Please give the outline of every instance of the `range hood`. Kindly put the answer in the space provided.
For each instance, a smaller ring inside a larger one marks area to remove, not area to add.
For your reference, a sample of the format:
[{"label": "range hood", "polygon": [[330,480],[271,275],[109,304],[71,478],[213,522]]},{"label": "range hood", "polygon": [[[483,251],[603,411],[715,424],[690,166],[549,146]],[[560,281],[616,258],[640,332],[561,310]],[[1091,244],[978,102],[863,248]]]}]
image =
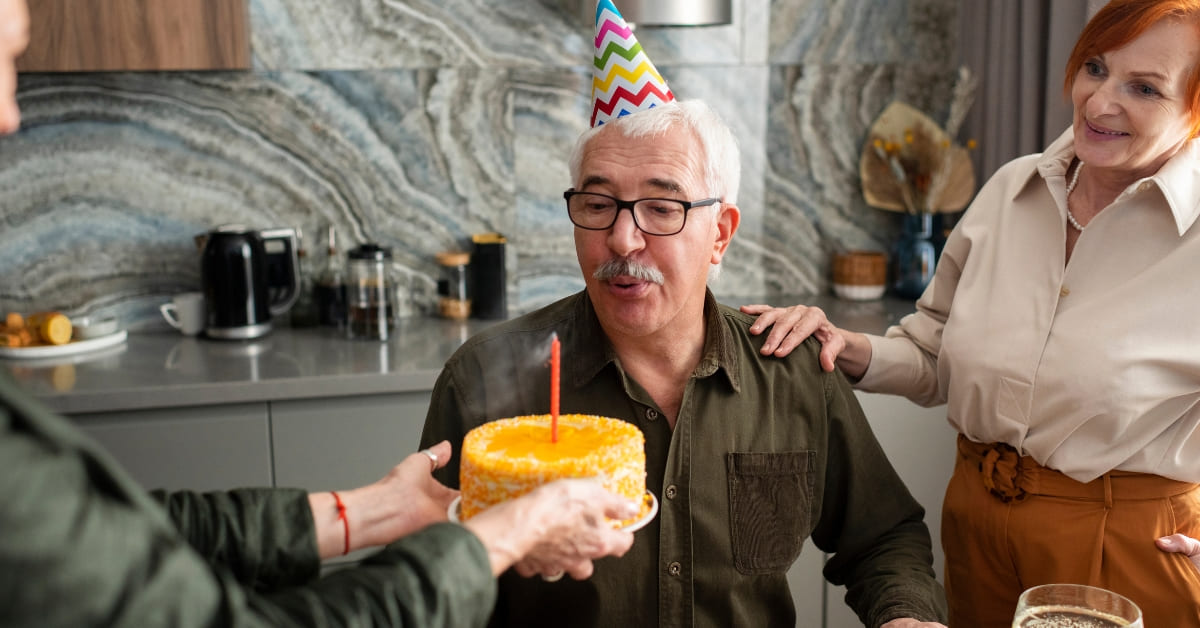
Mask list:
[{"label": "range hood", "polygon": [[[628,23],[639,26],[701,26],[730,24],[732,20],[732,0],[611,0]],[[589,6],[592,12],[595,8],[595,1],[585,1],[585,6]]]}]

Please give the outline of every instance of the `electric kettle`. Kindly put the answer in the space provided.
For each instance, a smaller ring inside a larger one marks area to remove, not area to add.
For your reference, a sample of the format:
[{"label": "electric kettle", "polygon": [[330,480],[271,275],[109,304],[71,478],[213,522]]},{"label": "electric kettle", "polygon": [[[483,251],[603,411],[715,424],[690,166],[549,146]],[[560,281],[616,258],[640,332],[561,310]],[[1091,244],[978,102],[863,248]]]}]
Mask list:
[{"label": "electric kettle", "polygon": [[297,255],[297,232],[289,227],[254,231],[240,225],[223,225],[196,239],[202,243],[201,277],[206,306],[205,336],[218,339],[249,339],[259,337],[271,332],[271,316],[286,313],[296,300],[299,289],[299,273]]}]

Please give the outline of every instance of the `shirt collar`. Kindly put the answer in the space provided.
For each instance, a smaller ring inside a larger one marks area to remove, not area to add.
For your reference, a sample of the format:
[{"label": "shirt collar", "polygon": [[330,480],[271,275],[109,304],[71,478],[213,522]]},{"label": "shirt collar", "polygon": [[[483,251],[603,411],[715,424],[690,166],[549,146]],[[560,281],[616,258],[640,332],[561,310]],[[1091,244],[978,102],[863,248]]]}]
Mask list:
[{"label": "shirt collar", "polygon": [[[584,385],[610,364],[616,364],[617,357],[600,324],[592,303],[584,290],[572,316],[577,321],[579,332],[571,349],[573,357],[569,373],[572,385],[578,388]],[[724,322],[724,316],[711,291],[706,290],[704,309],[706,336],[701,359],[693,372],[693,377],[702,378],[722,372],[735,392],[740,392],[740,381],[737,374],[739,358],[732,332]],[[595,342],[594,338],[601,338],[603,342]]]},{"label": "shirt collar", "polygon": [[[1200,216],[1200,138],[1192,138],[1154,174],[1134,182],[1123,191],[1117,200],[1122,200],[1147,189],[1153,184],[1158,187],[1172,214],[1180,237],[1184,234]],[[1053,177],[1064,177],[1074,155],[1073,129],[1069,128],[1050,144],[1037,162],[1037,171],[1044,180]]]},{"label": "shirt collar", "polygon": [[739,365],[739,355],[730,324],[726,324],[725,316],[712,293],[706,289],[705,303],[706,337],[702,358],[693,373],[695,377],[709,377],[719,372],[723,373],[734,392],[740,392]]}]

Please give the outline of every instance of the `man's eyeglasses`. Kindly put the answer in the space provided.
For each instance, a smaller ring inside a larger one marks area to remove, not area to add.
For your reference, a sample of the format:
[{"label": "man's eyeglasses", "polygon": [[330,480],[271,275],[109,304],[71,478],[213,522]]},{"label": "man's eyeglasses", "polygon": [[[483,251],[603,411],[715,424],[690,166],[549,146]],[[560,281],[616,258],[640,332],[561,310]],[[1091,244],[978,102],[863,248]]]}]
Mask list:
[{"label": "man's eyeglasses", "polygon": [[663,236],[675,235],[683,230],[689,209],[721,203],[718,197],[689,202],[671,199],[649,198],[628,201],[602,194],[569,190],[564,193],[570,219],[578,227],[590,230],[606,230],[614,225],[621,209],[629,209],[638,228],[648,235]]}]

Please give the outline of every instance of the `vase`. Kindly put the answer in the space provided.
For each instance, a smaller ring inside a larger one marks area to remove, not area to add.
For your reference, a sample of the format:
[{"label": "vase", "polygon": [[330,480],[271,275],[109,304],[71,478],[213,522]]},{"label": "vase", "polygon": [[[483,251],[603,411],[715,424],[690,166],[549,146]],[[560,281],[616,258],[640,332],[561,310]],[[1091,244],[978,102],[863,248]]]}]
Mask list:
[{"label": "vase", "polygon": [[935,220],[935,214],[928,213],[904,214],[900,233],[892,249],[893,270],[892,291],[896,296],[909,299],[919,298],[933,277],[937,260],[940,253],[941,234],[937,224],[941,220]]}]

